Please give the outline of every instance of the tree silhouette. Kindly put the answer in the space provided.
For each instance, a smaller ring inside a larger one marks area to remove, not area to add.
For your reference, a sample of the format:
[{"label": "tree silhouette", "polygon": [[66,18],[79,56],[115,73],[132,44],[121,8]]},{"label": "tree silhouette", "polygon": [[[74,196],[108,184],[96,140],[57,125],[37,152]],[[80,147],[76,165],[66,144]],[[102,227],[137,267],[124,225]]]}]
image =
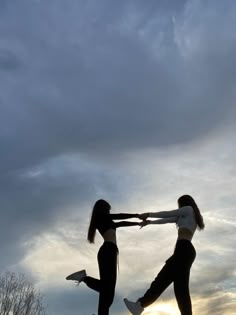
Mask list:
[{"label": "tree silhouette", "polygon": [[45,308],[42,302],[42,297],[40,293],[35,289],[31,283],[26,280],[25,276],[21,274],[17,276],[15,273],[7,272],[4,274],[0,275],[0,315],[46,315]]}]

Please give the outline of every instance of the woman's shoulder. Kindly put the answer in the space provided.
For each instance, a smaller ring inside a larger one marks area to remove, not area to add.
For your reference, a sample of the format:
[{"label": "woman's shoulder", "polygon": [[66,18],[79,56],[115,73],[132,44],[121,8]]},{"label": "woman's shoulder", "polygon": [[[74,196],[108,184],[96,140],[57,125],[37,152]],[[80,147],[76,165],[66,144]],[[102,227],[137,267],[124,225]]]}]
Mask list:
[{"label": "woman's shoulder", "polygon": [[186,215],[193,214],[194,210],[193,210],[192,206],[182,206],[184,207],[180,207],[179,210],[181,213],[181,214]]}]

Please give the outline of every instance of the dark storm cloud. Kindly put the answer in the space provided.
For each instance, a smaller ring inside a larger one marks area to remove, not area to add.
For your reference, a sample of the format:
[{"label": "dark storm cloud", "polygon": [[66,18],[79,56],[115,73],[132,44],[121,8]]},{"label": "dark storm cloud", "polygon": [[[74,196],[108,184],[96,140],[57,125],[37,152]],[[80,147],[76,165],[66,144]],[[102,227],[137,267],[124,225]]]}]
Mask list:
[{"label": "dark storm cloud", "polygon": [[[32,169],[22,170],[15,172],[9,173],[1,177],[0,182],[0,194],[2,214],[0,223],[2,236],[0,241],[3,257],[0,262],[0,266],[10,265],[16,260],[21,259],[24,253],[21,243],[30,243],[32,237],[37,235],[50,228],[56,219],[64,221],[69,218],[73,211],[76,211],[77,220],[82,224],[87,218],[88,214],[83,216],[83,210],[90,213],[92,206],[91,201],[99,197],[103,191],[108,195],[112,196],[112,191],[117,191],[117,182],[113,182],[113,176],[118,177],[122,176],[108,167],[100,167],[85,159],[77,157],[59,157]],[[117,196],[111,199],[115,200]]]},{"label": "dark storm cloud", "polygon": [[[230,46],[221,49],[222,42],[212,40],[212,33],[208,30],[206,34],[199,32],[211,23],[215,24],[215,30],[225,42],[222,31],[218,24],[219,13],[209,22],[205,20],[196,23],[194,14],[201,12],[198,7],[192,12],[193,16],[192,20],[182,14],[180,8],[172,7],[170,2],[163,7],[163,1],[156,7],[153,2],[147,6],[142,2],[121,2],[119,6],[106,1],[99,4],[92,1],[88,3],[73,1],[66,5],[64,1],[46,3],[42,1],[34,2],[24,1],[14,3],[6,7],[1,21],[2,55],[0,62],[4,71],[0,79],[2,83],[1,112],[1,123],[2,171],[37,164],[52,156],[72,151],[101,153],[105,151],[111,153],[142,147],[154,147],[179,143],[192,140],[202,136],[220,123],[227,112],[232,106],[231,93],[235,78],[235,42],[230,41]],[[190,56],[183,57],[181,49],[184,49],[185,38],[195,32],[201,37],[200,46]],[[233,21],[229,20],[224,26],[230,29]],[[229,14],[230,7],[225,12]],[[206,49],[205,42],[209,42]]]}]

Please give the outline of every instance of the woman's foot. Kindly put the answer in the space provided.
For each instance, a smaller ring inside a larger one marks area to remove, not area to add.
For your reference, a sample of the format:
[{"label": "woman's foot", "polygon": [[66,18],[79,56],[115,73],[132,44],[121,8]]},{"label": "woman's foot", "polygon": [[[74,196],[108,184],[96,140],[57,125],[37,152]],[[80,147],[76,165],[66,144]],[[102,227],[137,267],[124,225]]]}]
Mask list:
[{"label": "woman's foot", "polygon": [[125,298],[124,297],[124,302],[129,311],[130,311],[132,315],[139,315],[143,312],[144,308],[142,307],[140,302],[139,301],[135,302],[132,302]]},{"label": "woman's foot", "polygon": [[78,284],[83,280],[86,275],[86,271],[84,270],[83,270],[73,273],[66,277],[66,280],[72,280],[78,282]]}]

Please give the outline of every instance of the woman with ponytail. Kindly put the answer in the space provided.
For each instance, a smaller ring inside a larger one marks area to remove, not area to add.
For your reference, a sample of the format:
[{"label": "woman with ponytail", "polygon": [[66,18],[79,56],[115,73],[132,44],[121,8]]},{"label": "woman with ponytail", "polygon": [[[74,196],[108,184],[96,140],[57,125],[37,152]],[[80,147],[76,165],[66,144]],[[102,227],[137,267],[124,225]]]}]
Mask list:
[{"label": "woman with ponytail", "polygon": [[115,222],[112,220],[121,220],[133,218],[139,218],[139,214],[126,213],[112,214],[110,213],[111,207],[107,201],[101,199],[97,200],[93,208],[90,223],[89,225],[87,238],[90,243],[94,243],[95,239],[96,231],[98,231],[102,237],[104,241],[98,252],[97,258],[99,267],[100,279],[93,278],[87,275],[85,270],[78,271],[68,276],[66,279],[77,281],[78,283],[83,282],[90,288],[98,292],[99,296],[98,311],[97,315],[109,315],[109,309],[112,304],[114,298],[117,274],[117,261],[118,249],[116,239],[116,228],[141,225],[140,222],[123,221]]},{"label": "woman with ponytail", "polygon": [[[167,211],[143,213],[139,217],[144,220],[141,224],[142,227],[151,224],[155,224],[176,223],[178,230],[178,236],[173,255],[166,261],[164,267],[162,268],[146,293],[135,302],[132,302],[125,298],[124,301],[130,312],[134,315],[140,315],[144,309],[154,302],[172,282],[174,285],[174,290],[176,298],[181,315],[192,315],[192,311],[191,300],[189,290],[189,279],[191,266],[195,259],[196,253],[195,249],[191,242],[194,234],[197,228],[200,230],[204,229],[204,222],[199,209],[193,198],[188,195],[183,195],[178,200],[179,209]],[[153,218],[160,218],[157,220],[146,220],[148,217]]]}]

